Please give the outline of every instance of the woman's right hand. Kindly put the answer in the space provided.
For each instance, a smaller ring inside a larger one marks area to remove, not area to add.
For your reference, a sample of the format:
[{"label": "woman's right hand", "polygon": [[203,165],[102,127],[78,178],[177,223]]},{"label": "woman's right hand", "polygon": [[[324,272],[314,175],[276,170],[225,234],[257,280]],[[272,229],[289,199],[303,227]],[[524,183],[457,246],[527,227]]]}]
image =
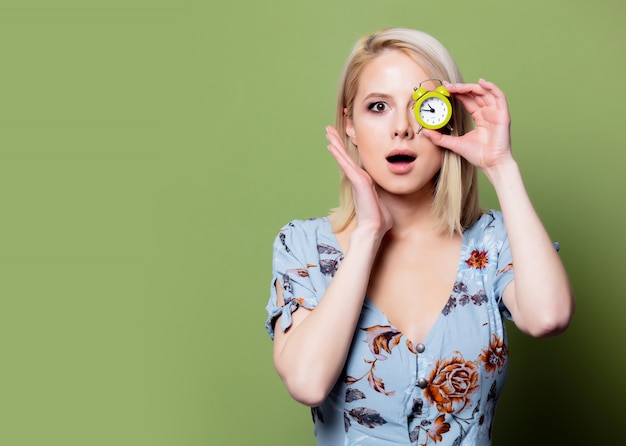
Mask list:
[{"label": "woman's right hand", "polygon": [[351,183],[353,196],[355,205],[357,228],[366,230],[382,238],[387,231],[391,228],[393,222],[390,212],[378,196],[375,185],[370,175],[355,162],[347,151],[341,137],[336,129],[331,126],[326,126],[326,137],[329,142],[328,149],[336,160],[339,166]]}]

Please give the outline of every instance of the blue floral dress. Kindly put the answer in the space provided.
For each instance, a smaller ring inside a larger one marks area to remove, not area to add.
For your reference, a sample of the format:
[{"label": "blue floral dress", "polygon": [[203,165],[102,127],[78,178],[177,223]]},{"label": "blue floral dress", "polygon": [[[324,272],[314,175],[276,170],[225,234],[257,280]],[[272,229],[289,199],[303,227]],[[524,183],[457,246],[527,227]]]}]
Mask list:
[{"label": "blue floral dress", "polygon": [[[456,280],[448,300],[423,343],[414,344],[387,320],[386,316],[366,297],[343,373],[323,404],[312,409],[318,445],[462,445],[485,446],[491,444],[491,433],[496,404],[504,384],[507,370],[508,350],[503,317],[511,318],[501,299],[503,290],[513,278],[513,269],[508,240],[501,213],[490,210],[464,233]],[[282,315],[279,329],[287,330],[291,324],[291,315],[299,306],[314,310],[341,263],[343,254],[326,217],[307,220],[294,220],[281,229],[274,243],[272,279],[266,328],[273,340],[276,319]],[[284,291],[284,306],[278,306],[274,282],[279,282]]]}]

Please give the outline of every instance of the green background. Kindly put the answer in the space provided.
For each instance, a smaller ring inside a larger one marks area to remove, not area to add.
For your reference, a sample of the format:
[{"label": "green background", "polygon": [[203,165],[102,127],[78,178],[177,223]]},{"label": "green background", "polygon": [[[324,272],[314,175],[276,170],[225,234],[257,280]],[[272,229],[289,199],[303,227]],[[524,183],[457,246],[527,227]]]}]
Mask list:
[{"label": "green background", "polygon": [[[78,445],[314,445],[309,410],[290,400],[271,364],[271,343],[263,328],[271,270],[271,244],[278,229],[290,219],[323,215],[336,205],[338,170],[325,148],[324,125],[332,124],[337,81],[344,60],[356,37],[385,26],[415,27],[434,34],[451,50],[469,82],[481,77],[496,82],[507,94],[511,108],[514,151],[537,209],[560,250],[577,294],[577,311],[570,330],[560,337],[538,340],[522,336],[511,326],[511,369],[495,423],[495,445],[617,444],[624,416],[625,306],[623,287],[625,161],[624,110],[626,87],[624,7],[619,0],[531,0],[512,2],[489,0],[435,2],[379,0],[330,1],[66,0],[0,0],[0,445]],[[490,185],[481,177],[483,207],[498,207]]]}]

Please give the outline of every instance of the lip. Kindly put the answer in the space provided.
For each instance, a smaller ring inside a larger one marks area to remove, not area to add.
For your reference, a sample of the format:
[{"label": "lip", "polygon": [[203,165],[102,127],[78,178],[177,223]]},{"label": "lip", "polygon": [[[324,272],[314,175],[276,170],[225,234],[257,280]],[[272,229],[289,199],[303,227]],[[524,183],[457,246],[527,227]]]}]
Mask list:
[{"label": "lip", "polygon": [[[386,156],[387,164],[390,171],[395,174],[405,174],[411,171],[414,165],[417,155],[413,152],[409,150],[403,149],[394,149]],[[408,159],[405,160],[398,160],[399,156],[400,158],[404,157]],[[389,160],[395,158],[397,158],[394,162]]]}]

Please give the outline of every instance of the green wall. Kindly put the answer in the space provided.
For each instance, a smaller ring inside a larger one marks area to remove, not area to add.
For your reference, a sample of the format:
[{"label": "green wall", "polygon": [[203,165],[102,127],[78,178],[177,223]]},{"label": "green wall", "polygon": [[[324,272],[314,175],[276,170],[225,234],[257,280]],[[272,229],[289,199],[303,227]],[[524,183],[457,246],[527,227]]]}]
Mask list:
[{"label": "green wall", "polygon": [[[291,219],[323,215],[336,204],[337,170],[325,147],[324,126],[332,122],[337,79],[344,59],[357,36],[385,26],[411,26],[434,34],[453,52],[468,82],[483,77],[499,84],[507,93],[512,113],[514,150],[531,196],[553,239],[558,240],[577,295],[577,312],[569,332],[556,338],[535,341],[511,330],[512,367],[496,420],[495,445],[613,444],[623,418],[626,308],[621,281],[626,245],[624,104],[626,93],[624,6],[617,0],[531,0],[512,2],[489,0],[435,2],[396,0],[229,2],[183,0],[0,0],[0,445],[91,446],[314,445],[309,410],[291,401],[271,366],[271,344],[263,329],[271,268],[271,244],[279,227]],[[483,177],[483,206],[498,207],[493,193]]]}]

